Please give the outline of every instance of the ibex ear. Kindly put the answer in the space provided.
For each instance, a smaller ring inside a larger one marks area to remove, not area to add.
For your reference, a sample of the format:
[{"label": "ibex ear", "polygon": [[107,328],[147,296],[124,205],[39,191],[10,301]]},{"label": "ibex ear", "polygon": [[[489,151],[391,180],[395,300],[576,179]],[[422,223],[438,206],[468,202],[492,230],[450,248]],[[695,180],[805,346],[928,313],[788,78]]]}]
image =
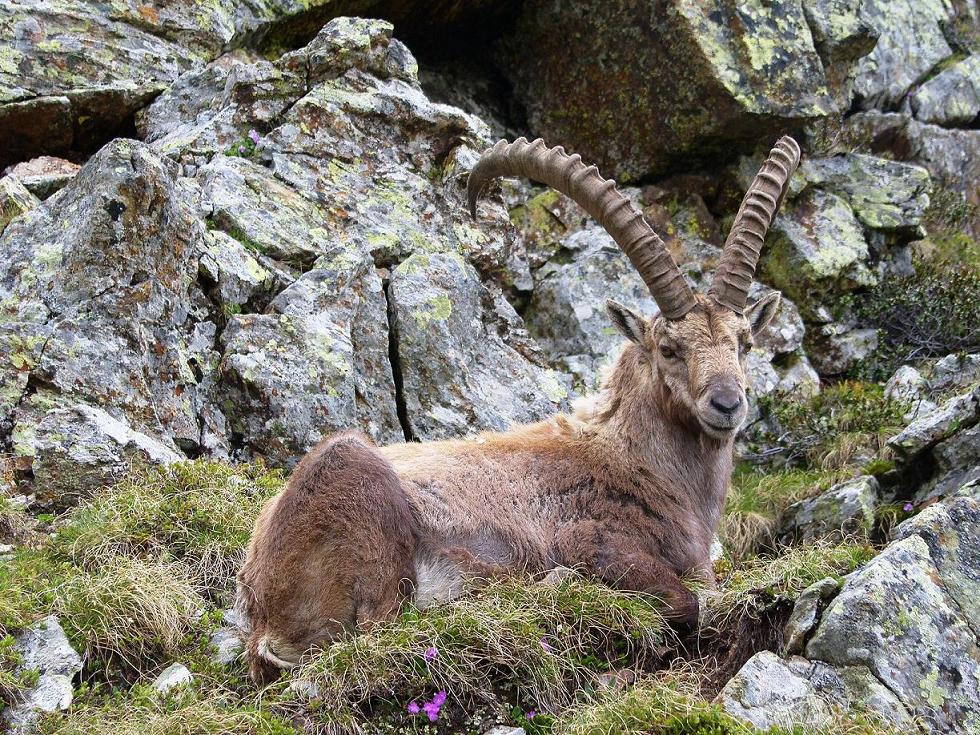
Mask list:
[{"label": "ibex ear", "polygon": [[632,342],[643,345],[648,328],[648,323],[644,317],[613,300],[606,300],[606,308],[616,329]]},{"label": "ibex ear", "polygon": [[753,336],[757,335],[768,326],[778,310],[781,302],[781,293],[777,291],[773,291],[757,301],[745,310],[745,316],[749,322]]}]

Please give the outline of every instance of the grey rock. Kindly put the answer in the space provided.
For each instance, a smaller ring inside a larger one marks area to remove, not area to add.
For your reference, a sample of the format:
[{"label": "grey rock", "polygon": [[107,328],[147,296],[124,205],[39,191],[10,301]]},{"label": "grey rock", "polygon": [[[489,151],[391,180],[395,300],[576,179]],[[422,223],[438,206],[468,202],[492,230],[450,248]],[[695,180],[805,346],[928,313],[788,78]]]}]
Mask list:
[{"label": "grey rock", "polygon": [[970,392],[953,397],[934,410],[916,419],[898,434],[888,440],[888,444],[907,458],[918,454],[959,431],[972,425],[980,418],[980,387]]},{"label": "grey rock", "polygon": [[225,627],[216,631],[210,638],[210,645],[216,650],[211,659],[220,665],[231,665],[238,659],[244,650],[244,644],[240,630],[235,627]]},{"label": "grey rock", "polygon": [[909,365],[903,365],[885,382],[884,396],[888,399],[911,405],[918,403],[923,399],[923,394],[928,388],[926,379],[919,370]]},{"label": "grey rock", "polygon": [[[870,111],[849,116],[844,125],[845,138],[874,152],[919,164],[927,169],[933,178],[934,196],[944,191],[951,200],[945,207],[955,209],[965,203],[969,205],[980,205],[980,196],[975,183],[980,175],[980,130],[949,129],[916,121],[906,114]],[[975,236],[980,235],[980,217],[966,219],[962,226]]]},{"label": "grey rock", "polygon": [[538,270],[535,277],[537,282],[526,316],[529,328],[548,355],[554,360],[572,356],[582,356],[579,375],[588,389],[595,388],[600,366],[613,358],[623,341],[622,336],[612,325],[604,305],[607,299],[615,300],[645,315],[652,316],[660,311],[642,280],[625,255],[604,230],[595,225],[569,235],[563,243],[565,248],[573,253],[570,262],[563,262],[564,258],[555,258]]},{"label": "grey rock", "polygon": [[[795,304],[788,298],[784,296],[781,300],[780,307],[769,324],[756,338],[756,347],[766,353],[771,359],[777,356],[784,356],[797,351],[802,347],[805,334],[805,325]],[[755,281],[749,291],[748,303],[752,304],[770,293],[774,290]]]},{"label": "grey rock", "polygon": [[863,8],[868,23],[878,31],[879,37],[874,49],[856,64],[853,91],[862,109],[877,108],[885,109],[898,104],[909,89],[939,63],[953,53],[943,31],[943,25],[951,21],[951,5],[943,0],[869,0]]},{"label": "grey rock", "polygon": [[788,507],[784,513],[782,532],[798,536],[805,541],[827,536],[868,535],[874,523],[874,511],[878,497],[878,481],[872,476],[863,476],[836,485],[816,497],[801,501]]},{"label": "grey rock", "polygon": [[0,157],[0,167],[42,153],[62,153],[74,146],[84,145],[121,125],[137,109],[143,106],[200,57],[184,48],[141,28],[115,21],[102,5],[68,0],[44,0],[27,4],[5,4],[0,11],[0,133],[6,144]]},{"label": "grey rock", "polygon": [[930,391],[947,391],[951,389],[968,387],[980,382],[980,352],[971,354],[950,354],[935,363],[928,375],[928,384]]},{"label": "grey rock", "polygon": [[904,233],[914,236],[920,233],[920,222],[929,203],[931,185],[929,173],[922,167],[857,153],[850,153],[841,157],[806,159],[801,166],[801,173],[811,185],[826,189],[844,197],[861,223],[868,229]]},{"label": "grey rock", "polygon": [[834,578],[828,577],[813,584],[801,593],[795,602],[791,614],[784,627],[784,652],[788,654],[801,654],[808,638],[819,622],[821,613],[826,604],[837,592],[840,588],[840,583]]},{"label": "grey rock", "polygon": [[869,251],[862,229],[851,207],[844,198],[818,188],[810,188],[784,208],[784,212],[776,218],[769,239],[768,252],[763,262],[763,279],[783,291],[804,310],[804,319],[811,318],[819,305],[833,303],[840,294],[861,287],[874,285],[877,279],[867,266]]},{"label": "grey rock", "polygon": [[939,74],[924,83],[913,93],[909,96],[909,103],[916,118],[924,122],[953,127],[961,126],[966,127],[980,115],[980,56],[972,55],[942,70]]},{"label": "grey rock", "polygon": [[[122,419],[118,419],[101,409],[83,404],[74,404],[66,407],[23,412],[24,419],[14,425],[13,446],[22,466],[31,466],[37,490],[36,502],[42,506],[60,509],[71,505],[100,486],[111,484],[122,477],[135,464],[168,464],[185,458],[158,440],[134,430]],[[43,394],[31,397],[30,403],[32,407],[46,398]]]},{"label": "grey rock", "polygon": [[395,410],[395,385],[389,358],[388,321],[382,282],[369,256],[351,257],[343,250],[334,257],[325,256],[271,302],[266,313],[233,315],[221,338],[224,349],[221,365],[223,388],[229,398],[228,416],[233,431],[243,436],[255,453],[277,464],[292,464],[329,432],[357,427],[381,444],[404,438]]},{"label": "grey rock", "polygon": [[393,270],[388,294],[396,337],[407,414],[412,436],[429,439],[456,436],[486,429],[501,430],[516,422],[536,421],[568,406],[568,387],[559,374],[534,364],[508,344],[494,328],[494,322],[481,305],[487,293],[473,268],[459,255],[438,253],[431,255],[415,254]]},{"label": "grey rock", "polygon": [[895,528],[895,538],[902,539],[917,536],[923,539],[928,546],[931,559],[937,570],[945,590],[955,601],[965,621],[974,631],[975,635],[980,635],[980,505],[975,495],[969,497],[969,488],[964,485],[964,494],[950,499],[945,502],[931,505]]},{"label": "grey rock", "polygon": [[791,728],[800,726],[817,729],[829,726],[837,720],[840,712],[848,710],[855,703],[865,706],[871,705],[895,725],[911,726],[911,720],[895,697],[863,668],[854,666],[840,671],[821,662],[794,657],[784,660],[768,650],[754,655],[725,686],[715,700],[726,712],[762,730],[777,727]]},{"label": "grey rock", "polygon": [[484,735],[525,735],[525,731],[523,728],[506,725],[501,725],[492,728],[484,733]]},{"label": "grey rock", "polygon": [[164,696],[177,688],[190,685],[193,681],[193,675],[187,667],[179,663],[173,663],[162,671],[155,679],[152,684],[153,689]]},{"label": "grey rock", "polygon": [[15,649],[24,657],[21,666],[24,670],[35,670],[39,673],[37,683],[23,694],[23,700],[3,712],[3,716],[15,733],[28,732],[42,714],[68,709],[73,699],[73,678],[82,670],[82,659],[69,642],[57,618],[51,614],[15,637]]},{"label": "grey rock", "polygon": [[917,505],[938,498],[943,498],[953,494],[962,486],[980,477],[980,423],[959,431],[933,448],[931,455],[936,463],[935,480],[926,484],[917,491],[914,499]]},{"label": "grey rock", "polygon": [[16,177],[8,175],[0,178],[0,235],[11,220],[36,207],[39,201]]},{"label": "grey rock", "polygon": [[[909,535],[889,545],[881,554],[847,578],[844,587],[828,607],[806,649],[807,656],[839,667],[864,666],[893,693],[911,714],[922,719],[933,732],[970,732],[980,727],[979,691],[980,651],[977,647],[976,634],[967,621],[968,615],[952,595],[957,586],[946,582],[942,572],[956,566],[955,558],[937,563],[929,543],[920,535]],[[950,540],[954,547],[977,536],[975,516],[966,528],[957,529]],[[976,513],[977,502],[964,497],[961,502],[972,504],[971,515]]]},{"label": "grey rock", "polygon": [[273,272],[264,268],[258,260],[238,241],[220,230],[212,230],[207,233],[200,259],[200,269],[216,287],[214,296],[228,316],[270,294],[278,284],[278,280]]},{"label": "grey rock", "polygon": [[853,61],[867,55],[878,41],[879,33],[866,13],[864,0],[803,0],[803,8],[817,50],[821,58],[832,89],[836,87],[842,96],[848,91],[845,82]]}]

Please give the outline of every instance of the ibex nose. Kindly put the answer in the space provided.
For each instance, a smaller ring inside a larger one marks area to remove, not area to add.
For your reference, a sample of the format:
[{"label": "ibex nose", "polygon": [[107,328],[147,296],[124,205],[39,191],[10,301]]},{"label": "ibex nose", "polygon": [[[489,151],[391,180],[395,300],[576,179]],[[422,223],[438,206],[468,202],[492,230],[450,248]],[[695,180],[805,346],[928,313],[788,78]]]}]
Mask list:
[{"label": "ibex nose", "polygon": [[740,392],[732,388],[725,387],[712,394],[710,401],[711,406],[722,413],[729,414],[733,413],[740,407],[742,400]]}]

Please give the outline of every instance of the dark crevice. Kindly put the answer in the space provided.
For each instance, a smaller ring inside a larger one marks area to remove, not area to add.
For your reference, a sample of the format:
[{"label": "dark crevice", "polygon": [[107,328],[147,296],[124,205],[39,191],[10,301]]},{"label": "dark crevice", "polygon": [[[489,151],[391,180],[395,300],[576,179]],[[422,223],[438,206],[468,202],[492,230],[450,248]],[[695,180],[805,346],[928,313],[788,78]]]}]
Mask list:
[{"label": "dark crevice", "polygon": [[398,338],[397,317],[392,297],[390,292],[391,286],[390,278],[386,276],[383,280],[383,291],[387,306],[386,310],[388,326],[388,355],[391,368],[395,391],[396,413],[406,442],[417,441],[409,419],[404,394],[403,378],[400,360]]}]

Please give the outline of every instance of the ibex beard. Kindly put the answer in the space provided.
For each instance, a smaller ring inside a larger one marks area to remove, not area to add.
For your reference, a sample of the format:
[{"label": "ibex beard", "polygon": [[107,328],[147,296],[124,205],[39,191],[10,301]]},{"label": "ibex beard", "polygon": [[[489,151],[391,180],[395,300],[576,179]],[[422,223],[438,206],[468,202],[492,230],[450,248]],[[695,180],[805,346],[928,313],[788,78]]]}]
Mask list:
[{"label": "ibex beard", "polygon": [[375,447],[364,437],[351,432],[324,439],[296,468],[285,490],[266,504],[258,519],[238,582],[237,606],[250,628],[247,653],[252,677],[261,684],[275,678],[282,669],[298,665],[305,654],[343,634],[392,617],[408,599],[420,607],[461,594],[465,580],[515,573],[542,573],[560,566],[577,568],[614,586],[652,594],[661,600],[666,617],[682,630],[697,625],[699,602],[681,578],[714,579],[708,554],[730,482],[734,439],[747,413],[745,356],[779,307],[779,293],[772,293],[746,308],[747,294],[766,234],[800,158],[799,145],[786,136],[777,143],[744,197],[707,295],[694,294],[659,237],[613,183],[560,148],[548,149],[542,141],[501,142],[482,156],[467,185],[472,212],[484,185],[497,176],[523,175],[548,184],[574,199],[606,228],[637,269],[661,310],[650,319],[612,301],[606,303],[612,322],[627,340],[596,395],[579,402],[572,414],[471,439]]}]

